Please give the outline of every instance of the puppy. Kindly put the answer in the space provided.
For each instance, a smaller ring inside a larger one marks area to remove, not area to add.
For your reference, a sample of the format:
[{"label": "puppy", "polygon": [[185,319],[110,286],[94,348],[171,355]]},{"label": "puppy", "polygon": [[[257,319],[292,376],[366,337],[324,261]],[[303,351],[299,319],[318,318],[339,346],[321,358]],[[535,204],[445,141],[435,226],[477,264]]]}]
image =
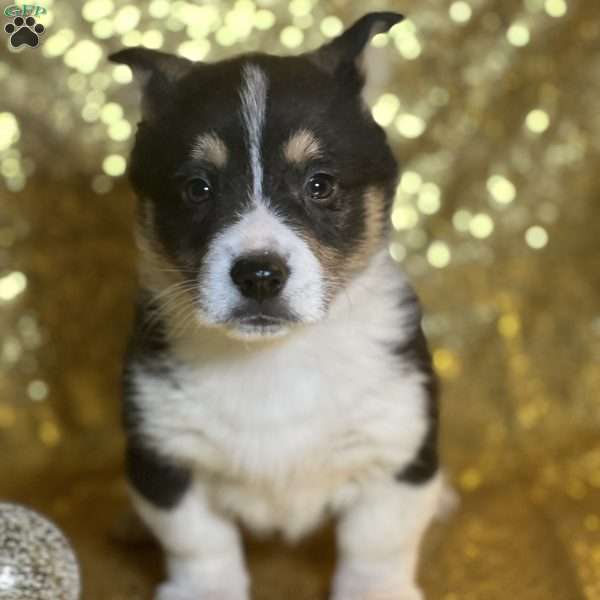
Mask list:
[{"label": "puppy", "polygon": [[423,597],[414,580],[420,539],[436,510],[441,489],[436,449],[436,387],[416,296],[387,252],[388,217],[397,179],[397,166],[381,128],[374,121],[362,96],[369,74],[363,55],[373,35],[388,30],[403,17],[385,12],[367,14],[339,37],[315,51],[289,58],[254,53],[215,63],[198,63],[144,48],[124,49],[110,58],[131,67],[142,87],[142,115],[130,161],[130,179],[139,199],[140,290],[135,324],[124,372],[124,420],[127,437],[127,471],[134,507],[165,549],[168,577],[155,594],[158,600],[248,600],[249,586],[237,523],[257,532],[279,532],[293,542],[329,518],[336,518],[339,559],[331,594],[332,600],[416,600]]}]

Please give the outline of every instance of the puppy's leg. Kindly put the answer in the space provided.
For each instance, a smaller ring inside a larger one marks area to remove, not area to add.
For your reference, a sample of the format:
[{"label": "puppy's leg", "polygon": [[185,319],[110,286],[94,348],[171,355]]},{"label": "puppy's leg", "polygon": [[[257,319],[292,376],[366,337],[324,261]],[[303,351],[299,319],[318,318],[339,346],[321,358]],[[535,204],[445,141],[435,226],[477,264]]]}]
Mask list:
[{"label": "puppy's leg", "polygon": [[380,481],[367,488],[357,501],[344,512],[340,519],[337,531],[339,562],[334,581],[332,600],[422,600],[423,596],[415,581],[420,541],[426,528],[438,510],[442,478],[438,475],[423,484],[410,484],[397,482],[391,476],[389,481]]},{"label": "puppy's leg", "polygon": [[231,521],[211,508],[201,485],[172,466],[165,465],[163,460],[145,450],[139,467],[143,467],[142,472],[128,456],[128,469],[131,486],[131,495],[134,506],[140,516],[161,544],[166,554],[168,580],[158,588],[155,600],[248,600],[248,578],[243,560],[239,531]]}]

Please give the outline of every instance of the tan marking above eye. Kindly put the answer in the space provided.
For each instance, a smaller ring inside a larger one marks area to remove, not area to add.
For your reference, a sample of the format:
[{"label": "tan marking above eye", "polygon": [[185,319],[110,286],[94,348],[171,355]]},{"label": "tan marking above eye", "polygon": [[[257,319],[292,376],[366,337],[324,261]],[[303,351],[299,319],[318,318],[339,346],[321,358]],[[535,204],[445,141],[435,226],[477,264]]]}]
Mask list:
[{"label": "tan marking above eye", "polygon": [[312,159],[318,158],[321,154],[321,148],[319,143],[313,133],[306,129],[301,129],[291,135],[289,139],[284,143],[283,151],[285,158],[291,163],[302,163]]},{"label": "tan marking above eye", "polygon": [[222,139],[215,132],[209,132],[198,137],[194,143],[192,150],[192,157],[196,159],[200,159],[208,162],[219,168],[224,167],[227,161],[228,155],[227,147]]}]

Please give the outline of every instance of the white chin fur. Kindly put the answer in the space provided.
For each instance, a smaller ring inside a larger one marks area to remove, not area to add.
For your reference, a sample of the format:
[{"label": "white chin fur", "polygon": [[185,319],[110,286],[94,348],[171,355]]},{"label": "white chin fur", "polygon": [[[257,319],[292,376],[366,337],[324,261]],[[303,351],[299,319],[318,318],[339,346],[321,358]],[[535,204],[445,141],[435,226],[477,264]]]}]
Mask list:
[{"label": "white chin fur", "polygon": [[285,325],[252,326],[240,324],[233,327],[228,327],[224,330],[229,338],[243,341],[252,342],[263,341],[271,339],[281,338],[287,335],[290,331],[290,327]]},{"label": "white chin fur", "polygon": [[248,323],[229,321],[224,322],[214,321],[202,311],[196,312],[196,324],[201,328],[206,328],[219,330],[231,339],[246,341],[258,341],[279,338],[286,336],[292,328],[292,325],[285,322],[261,325],[255,325]]}]

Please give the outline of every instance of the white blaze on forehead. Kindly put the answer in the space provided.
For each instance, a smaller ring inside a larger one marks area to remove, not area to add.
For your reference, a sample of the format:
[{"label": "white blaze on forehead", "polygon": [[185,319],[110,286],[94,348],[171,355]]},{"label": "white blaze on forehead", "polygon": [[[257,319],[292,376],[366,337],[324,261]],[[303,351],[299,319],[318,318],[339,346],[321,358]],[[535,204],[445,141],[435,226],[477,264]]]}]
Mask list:
[{"label": "white blaze on forehead", "polygon": [[252,176],[252,183],[251,190],[253,203],[257,204],[261,202],[263,195],[263,169],[261,153],[262,132],[264,127],[266,109],[268,81],[264,71],[256,65],[249,63],[243,67],[242,76],[242,84],[240,92],[241,104],[241,115],[244,126]]}]

